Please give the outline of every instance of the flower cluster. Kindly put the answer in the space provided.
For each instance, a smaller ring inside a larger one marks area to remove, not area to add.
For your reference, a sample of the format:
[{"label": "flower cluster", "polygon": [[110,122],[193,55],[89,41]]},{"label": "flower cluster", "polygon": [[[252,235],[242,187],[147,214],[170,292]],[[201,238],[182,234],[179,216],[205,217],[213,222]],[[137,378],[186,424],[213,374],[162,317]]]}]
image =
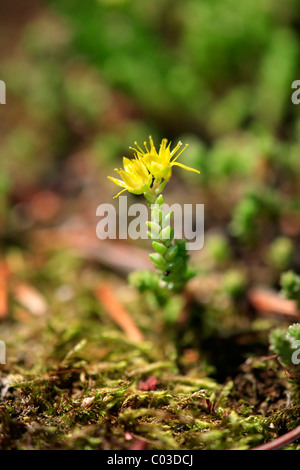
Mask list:
[{"label": "flower cluster", "polygon": [[142,160],[138,159],[138,158],[130,160],[124,157],[123,162],[124,169],[114,169],[121,176],[122,180],[115,178],[109,176],[108,178],[114,183],[119,186],[125,188],[114,197],[117,197],[123,192],[127,190],[132,193],[137,194],[142,194],[145,192],[149,191],[152,181],[152,177]]},{"label": "flower cluster", "polygon": [[159,185],[163,179],[166,183],[170,179],[173,166],[178,166],[186,170],[201,173],[197,170],[186,166],[177,162],[178,158],[188,145],[181,148],[182,144],[180,141],[172,151],[171,149],[171,142],[168,143],[167,139],[163,139],[158,152],[155,147],[151,135],[149,138],[150,146],[144,143],[145,151],[135,142],[136,148],[129,147],[135,152],[135,159],[123,158],[123,163],[124,169],[115,169],[122,179],[107,177],[114,183],[124,189],[114,197],[118,197],[123,192],[127,190],[132,193],[137,194],[142,194],[147,193],[154,184]]}]

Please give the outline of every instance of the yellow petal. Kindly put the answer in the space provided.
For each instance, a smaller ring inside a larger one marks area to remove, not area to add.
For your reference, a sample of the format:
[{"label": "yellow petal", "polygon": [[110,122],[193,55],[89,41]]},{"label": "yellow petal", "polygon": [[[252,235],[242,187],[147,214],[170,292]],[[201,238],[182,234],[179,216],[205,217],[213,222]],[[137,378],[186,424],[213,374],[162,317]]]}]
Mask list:
[{"label": "yellow petal", "polygon": [[132,166],[131,160],[125,157],[123,157],[123,166],[125,170],[125,171],[129,171]]},{"label": "yellow petal", "polygon": [[190,167],[188,167],[180,163],[176,162],[172,162],[171,165],[174,166],[178,166],[188,171],[196,172],[196,173],[200,174],[200,171],[197,170]]},{"label": "yellow petal", "polygon": [[108,179],[111,181],[115,184],[124,188],[125,187],[125,183],[122,181],[118,179],[108,176]]},{"label": "yellow petal", "polygon": [[129,174],[123,170],[122,169],[118,171],[118,172],[122,178],[124,182],[126,187],[135,187],[137,181],[133,174]]}]

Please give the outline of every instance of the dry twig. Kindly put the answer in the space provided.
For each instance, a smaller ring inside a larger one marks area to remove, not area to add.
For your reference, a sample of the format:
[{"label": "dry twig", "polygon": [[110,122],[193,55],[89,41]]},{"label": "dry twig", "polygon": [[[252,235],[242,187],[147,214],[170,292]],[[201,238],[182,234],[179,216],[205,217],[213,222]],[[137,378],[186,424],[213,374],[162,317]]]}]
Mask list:
[{"label": "dry twig", "polygon": [[104,305],[107,311],[115,322],[128,336],[132,341],[139,342],[143,340],[143,335],[133,321],[129,314],[120,303],[116,297],[111,287],[106,283],[101,283],[98,287],[95,292],[96,296],[100,302]]}]

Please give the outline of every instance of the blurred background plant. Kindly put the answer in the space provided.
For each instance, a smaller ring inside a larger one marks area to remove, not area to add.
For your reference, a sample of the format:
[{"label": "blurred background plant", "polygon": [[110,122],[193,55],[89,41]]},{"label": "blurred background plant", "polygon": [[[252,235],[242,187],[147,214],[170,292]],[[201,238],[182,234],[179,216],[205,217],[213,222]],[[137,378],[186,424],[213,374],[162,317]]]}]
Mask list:
[{"label": "blurred background plant", "polygon": [[300,375],[299,371],[300,357],[300,323],[295,323],[286,330],[282,328],[277,328],[272,331],[270,335],[270,344],[271,350],[277,354],[289,378],[294,386],[293,393],[295,402],[299,402],[300,392]]},{"label": "blurred background plant", "polygon": [[294,300],[297,302],[299,308],[300,304],[300,276],[296,274],[292,271],[289,271],[282,274],[281,279],[282,292],[285,297],[289,299]]}]

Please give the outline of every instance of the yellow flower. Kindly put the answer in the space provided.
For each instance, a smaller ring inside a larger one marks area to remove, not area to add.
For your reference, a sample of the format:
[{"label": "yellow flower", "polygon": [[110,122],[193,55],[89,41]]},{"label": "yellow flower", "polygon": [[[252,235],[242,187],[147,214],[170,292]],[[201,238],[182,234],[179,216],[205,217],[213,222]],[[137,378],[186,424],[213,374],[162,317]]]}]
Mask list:
[{"label": "yellow flower", "polygon": [[198,170],[188,167],[176,161],[181,154],[188,146],[188,144],[178,153],[177,153],[182,145],[180,141],[173,150],[170,149],[171,145],[171,141],[167,146],[167,139],[163,139],[160,146],[159,152],[158,153],[155,147],[151,136],[149,137],[150,145],[150,150],[149,150],[145,141],[144,145],[146,151],[143,151],[138,145],[136,141],[135,144],[138,149],[132,148],[136,153],[139,159],[144,162],[149,171],[154,177],[154,178],[159,180],[163,178],[168,181],[171,176],[173,166],[178,166],[186,170],[195,172],[200,173]]},{"label": "yellow flower", "polygon": [[118,197],[121,193],[127,190],[132,193],[137,194],[142,194],[150,190],[150,188],[152,181],[152,176],[147,169],[145,165],[141,160],[137,159],[130,159],[123,157],[123,163],[124,169],[114,169],[121,176],[122,180],[108,176],[111,181],[124,189],[117,194],[114,198]]}]

